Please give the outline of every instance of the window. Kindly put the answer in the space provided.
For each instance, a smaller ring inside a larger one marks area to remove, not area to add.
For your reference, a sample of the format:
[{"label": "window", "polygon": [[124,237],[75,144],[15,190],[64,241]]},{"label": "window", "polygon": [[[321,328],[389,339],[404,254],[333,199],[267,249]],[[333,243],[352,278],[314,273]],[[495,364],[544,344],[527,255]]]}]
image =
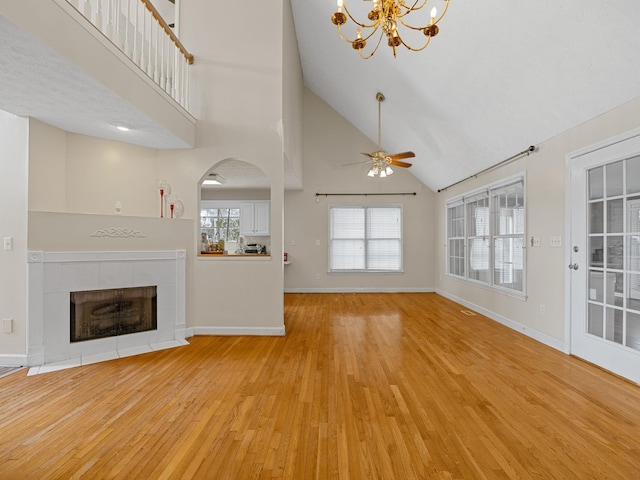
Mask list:
[{"label": "window", "polygon": [[201,210],[201,234],[207,234],[207,238],[219,240],[222,239],[227,243],[232,242],[237,242],[239,237],[240,223],[240,208],[218,208],[205,204],[208,202],[203,202]]},{"label": "window", "polygon": [[447,275],[482,283],[497,289],[524,293],[525,204],[524,193],[524,176],[519,176],[505,181],[487,186],[482,190],[452,200],[447,203]]},{"label": "window", "polygon": [[330,211],[329,268],[330,272],[402,272],[402,208],[398,206],[367,207],[363,206],[331,206]]}]

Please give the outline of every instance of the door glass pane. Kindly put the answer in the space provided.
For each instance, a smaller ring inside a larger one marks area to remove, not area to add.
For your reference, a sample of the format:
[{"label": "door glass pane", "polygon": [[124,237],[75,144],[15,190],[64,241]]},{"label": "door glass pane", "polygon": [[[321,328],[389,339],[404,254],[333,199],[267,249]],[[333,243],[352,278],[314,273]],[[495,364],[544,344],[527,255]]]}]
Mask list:
[{"label": "door glass pane", "polygon": [[627,256],[627,269],[631,271],[640,272],[640,236],[632,235],[627,237],[628,241]]},{"label": "door glass pane", "polygon": [[604,263],[604,256],[603,237],[601,236],[589,237],[589,266],[591,267],[602,268]]},{"label": "door glass pane", "polygon": [[623,311],[618,309],[607,308],[607,313],[605,325],[605,338],[610,341],[617,343],[622,344],[623,332]]},{"label": "door glass pane", "polygon": [[604,233],[604,205],[601,201],[599,202],[594,202],[589,204],[589,233]]},{"label": "door glass pane", "polygon": [[607,238],[607,263],[606,268],[613,269],[623,269],[623,236],[611,236]]},{"label": "door glass pane", "polygon": [[623,207],[623,199],[616,199],[607,201],[607,233],[622,233],[624,224]]},{"label": "door glass pane", "polygon": [[619,161],[606,166],[606,196],[609,197],[621,195],[623,194],[623,167],[624,163],[623,161]]},{"label": "door glass pane", "polygon": [[628,308],[640,311],[640,274],[628,274],[627,279],[628,284],[627,307]]},{"label": "door glass pane", "polygon": [[626,346],[630,347],[637,350],[640,350],[640,314],[633,313],[631,312],[627,312],[627,324],[626,343],[625,341]]},{"label": "door glass pane", "polygon": [[604,297],[603,298],[604,284],[604,272],[592,271],[589,274],[589,300],[593,301],[602,302]]},{"label": "door glass pane", "polygon": [[590,302],[588,310],[588,317],[587,321],[588,329],[588,333],[596,336],[602,338],[603,336],[603,308],[601,305],[591,304]]},{"label": "door glass pane", "polygon": [[627,233],[640,233],[640,197],[635,197],[627,200],[627,206],[628,224]]},{"label": "door glass pane", "polygon": [[626,169],[627,194],[640,193],[640,156],[627,160],[626,165],[627,171]]},{"label": "door glass pane", "polygon": [[603,167],[599,167],[594,169],[589,170],[588,174],[589,190],[589,200],[591,200],[603,198],[604,194],[603,183]]},{"label": "door glass pane", "polygon": [[606,278],[605,286],[606,296],[606,303],[609,305],[615,305],[621,307],[623,306],[624,296],[623,288],[624,284],[624,273],[607,273]]}]

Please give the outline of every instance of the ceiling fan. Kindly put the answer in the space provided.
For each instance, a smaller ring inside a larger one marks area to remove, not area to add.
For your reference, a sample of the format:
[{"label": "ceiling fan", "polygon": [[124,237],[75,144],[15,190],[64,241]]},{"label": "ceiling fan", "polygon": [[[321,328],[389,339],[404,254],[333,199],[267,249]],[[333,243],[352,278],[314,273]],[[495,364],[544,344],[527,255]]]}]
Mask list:
[{"label": "ceiling fan", "polygon": [[[393,173],[391,165],[405,168],[412,167],[411,163],[400,161],[403,159],[415,157],[414,152],[410,151],[393,154],[389,154],[381,148],[381,104],[385,99],[384,95],[379,92],[375,95],[378,102],[378,138],[377,151],[370,153],[361,153],[369,158],[366,162],[372,163],[367,176],[373,177],[378,176],[385,177]],[[366,163],[364,162],[356,162],[359,163]]]}]

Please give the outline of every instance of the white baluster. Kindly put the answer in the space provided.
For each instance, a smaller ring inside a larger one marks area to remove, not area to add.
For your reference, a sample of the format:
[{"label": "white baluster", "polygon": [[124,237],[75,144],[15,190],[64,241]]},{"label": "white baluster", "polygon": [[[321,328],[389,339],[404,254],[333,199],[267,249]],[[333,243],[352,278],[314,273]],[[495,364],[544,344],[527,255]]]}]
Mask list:
[{"label": "white baluster", "polygon": [[82,11],[84,16],[90,21],[91,21],[91,13],[92,9],[91,8],[91,4],[90,0],[84,0],[83,5],[83,9]]},{"label": "white baluster", "polygon": [[187,110],[189,110],[190,101],[189,96],[190,98],[190,87],[189,89],[190,81],[190,73],[188,61],[185,57],[184,66],[185,75],[184,86],[184,94],[183,107]]},{"label": "white baluster", "polygon": [[121,0],[116,0],[114,12],[115,36],[117,41],[117,45],[119,46],[122,51],[126,52],[124,48],[124,39],[121,30],[121,24],[122,26],[121,17]]},{"label": "white baluster", "polygon": [[130,20],[131,16],[130,11],[130,0],[126,0],[126,12],[124,15],[124,23],[125,27],[124,38],[124,50],[127,56],[135,61],[135,58],[132,53],[131,45],[129,40],[130,24]]},{"label": "white baluster", "polygon": [[[151,47],[152,49],[153,27],[153,18],[150,12],[145,8],[145,17],[149,19],[149,23],[148,32],[145,39],[148,43],[147,54],[147,66],[146,71],[149,77],[153,78],[152,59],[152,54]],[[145,23],[146,26],[146,20]]]},{"label": "white baluster", "polygon": [[100,0],[97,1],[96,15],[94,24],[98,27],[99,30],[106,34],[104,26],[103,6],[103,2]]},{"label": "white baluster", "polygon": [[164,28],[160,28],[163,34],[162,48],[161,79],[160,85],[163,90],[167,91],[168,72],[167,72],[170,43],[170,37],[167,36]]},{"label": "white baluster", "polygon": [[114,13],[114,6],[115,0],[108,0],[106,7],[107,8],[107,12],[106,16],[107,20],[106,35],[114,44],[118,45],[117,39],[115,36]]},{"label": "white baluster", "polygon": [[175,57],[176,47],[169,37],[167,44],[168,49],[167,52],[166,75],[166,87],[165,89],[168,94],[173,97],[173,73]]},{"label": "white baluster", "polygon": [[135,27],[133,32],[134,36],[134,54],[133,54],[135,62],[140,66],[143,66],[142,49],[140,48],[143,31],[140,27],[139,20],[140,1],[134,0],[135,16]]},{"label": "white baluster", "polygon": [[156,84],[160,85],[159,67],[161,46],[160,45],[160,31],[161,29],[159,24],[152,16],[152,20],[154,24],[155,41],[154,64],[154,69],[153,78]]}]

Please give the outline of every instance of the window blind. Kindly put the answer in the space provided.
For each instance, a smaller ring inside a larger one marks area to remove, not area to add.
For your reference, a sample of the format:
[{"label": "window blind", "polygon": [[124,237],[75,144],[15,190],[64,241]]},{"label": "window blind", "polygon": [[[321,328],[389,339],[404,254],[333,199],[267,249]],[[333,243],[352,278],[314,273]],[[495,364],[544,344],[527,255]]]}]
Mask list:
[{"label": "window blind", "polygon": [[397,272],[402,271],[402,209],[398,206],[368,207],[361,206],[355,207],[348,207],[332,206],[330,210],[329,268],[331,272],[350,271],[381,272]]}]

